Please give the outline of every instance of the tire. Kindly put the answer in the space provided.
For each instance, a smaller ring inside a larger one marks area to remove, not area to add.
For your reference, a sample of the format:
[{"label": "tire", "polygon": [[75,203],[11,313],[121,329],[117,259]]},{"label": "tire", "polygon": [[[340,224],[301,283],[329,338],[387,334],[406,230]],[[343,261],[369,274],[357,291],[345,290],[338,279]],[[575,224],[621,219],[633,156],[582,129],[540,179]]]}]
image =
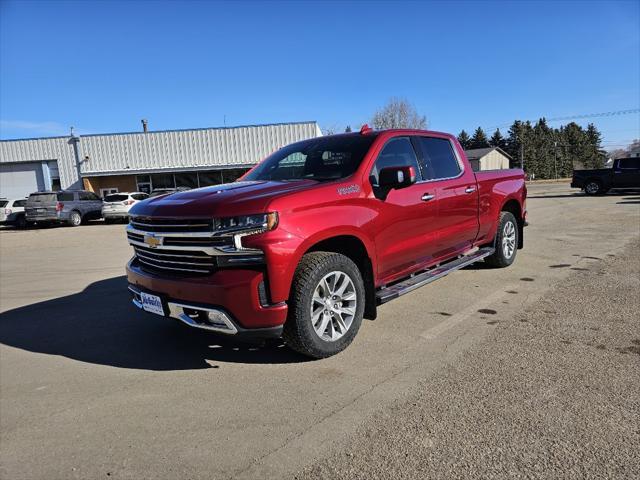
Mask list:
[{"label": "tire", "polygon": [[498,268],[504,268],[509,266],[514,262],[517,252],[519,231],[517,222],[515,216],[510,212],[502,211],[499,218],[498,228],[495,240],[495,246],[496,250],[494,254],[486,258],[485,262],[491,266]]},{"label": "tire", "polygon": [[19,229],[23,229],[27,227],[28,224],[24,215],[19,215],[16,220],[14,226],[15,224],[15,228]]},{"label": "tire", "polygon": [[313,252],[305,255],[298,266],[294,277],[289,304],[289,314],[283,330],[283,338],[288,346],[299,353],[316,359],[329,357],[342,351],[352,342],[358,331],[362,321],[365,303],[365,291],[364,284],[360,271],[352,260],[341,254],[329,252]]},{"label": "tire", "polygon": [[76,227],[82,224],[82,217],[79,212],[78,212],[74,210],[70,214],[69,218],[67,222],[67,225],[72,227]]},{"label": "tire", "polygon": [[602,184],[599,180],[588,180],[584,185],[584,190],[586,194],[592,196],[599,195],[604,193],[603,189]]}]

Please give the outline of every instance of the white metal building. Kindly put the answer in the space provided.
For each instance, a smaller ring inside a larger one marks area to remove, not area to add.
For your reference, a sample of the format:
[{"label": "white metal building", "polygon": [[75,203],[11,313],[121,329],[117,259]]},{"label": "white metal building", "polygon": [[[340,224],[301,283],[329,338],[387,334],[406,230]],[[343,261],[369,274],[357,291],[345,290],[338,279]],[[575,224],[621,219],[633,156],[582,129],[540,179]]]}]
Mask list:
[{"label": "white metal building", "polygon": [[0,141],[0,197],[20,198],[34,191],[74,188],[87,188],[101,195],[115,191],[149,191],[155,188],[187,187],[191,188],[233,181],[263,158],[286,144],[322,135],[317,122],[298,122],[266,125],[93,135]]}]

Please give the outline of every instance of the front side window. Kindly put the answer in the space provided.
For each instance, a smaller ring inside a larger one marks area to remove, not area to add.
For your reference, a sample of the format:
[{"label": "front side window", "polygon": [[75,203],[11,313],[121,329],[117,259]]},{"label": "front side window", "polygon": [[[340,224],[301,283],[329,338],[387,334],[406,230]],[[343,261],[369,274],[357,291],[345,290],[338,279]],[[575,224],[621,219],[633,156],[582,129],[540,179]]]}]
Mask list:
[{"label": "front side window", "polygon": [[450,141],[447,139],[432,137],[417,137],[423,155],[426,180],[445,179],[458,176],[461,172],[461,168],[459,164]]},{"label": "front side window", "polygon": [[148,194],[144,193],[135,193],[130,196],[135,200],[144,200],[148,198],[149,196]]},{"label": "front side window", "polygon": [[276,180],[283,181],[308,179],[318,181],[329,181],[344,178],[354,173],[361,163],[377,135],[355,135],[320,137],[292,144],[279,150],[260,163],[255,169],[245,176],[242,180]]},{"label": "front side window", "polygon": [[619,162],[619,168],[624,169],[640,169],[640,158],[628,158],[626,159],[621,159]]},{"label": "front side window", "polygon": [[405,137],[394,138],[387,142],[378,156],[370,174],[370,181],[374,187],[379,185],[378,180],[379,174],[382,169],[388,167],[392,167],[413,166],[419,181],[420,172],[414,149],[409,138]]}]

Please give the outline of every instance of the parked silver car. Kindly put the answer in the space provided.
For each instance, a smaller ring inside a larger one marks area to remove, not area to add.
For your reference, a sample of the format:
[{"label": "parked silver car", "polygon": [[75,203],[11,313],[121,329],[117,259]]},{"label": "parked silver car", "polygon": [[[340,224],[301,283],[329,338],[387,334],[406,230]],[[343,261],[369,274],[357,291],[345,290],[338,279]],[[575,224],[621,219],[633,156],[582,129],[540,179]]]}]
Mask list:
[{"label": "parked silver car", "polygon": [[83,221],[102,218],[102,199],[92,192],[82,190],[70,191],[48,192],[40,192],[32,193],[27,200],[25,209],[27,222],[36,222],[40,224],[47,223],[64,223],[70,226],[79,226]]},{"label": "parked silver car", "polygon": [[138,202],[149,198],[149,194],[141,192],[121,192],[119,193],[110,194],[104,197],[104,201],[102,209],[102,215],[107,223],[108,222],[120,220],[120,221],[128,219],[128,213],[131,207]]},{"label": "parked silver car", "polygon": [[25,207],[27,199],[26,198],[18,199],[10,199],[0,198],[0,225],[11,225],[17,228],[23,228],[27,226],[27,222],[25,216]]}]

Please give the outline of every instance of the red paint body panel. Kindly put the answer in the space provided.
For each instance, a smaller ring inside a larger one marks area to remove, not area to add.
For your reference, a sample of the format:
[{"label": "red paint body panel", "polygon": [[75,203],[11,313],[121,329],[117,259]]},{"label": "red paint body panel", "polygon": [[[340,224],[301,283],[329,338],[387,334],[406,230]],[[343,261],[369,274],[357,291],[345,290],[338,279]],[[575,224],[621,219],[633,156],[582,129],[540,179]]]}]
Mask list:
[{"label": "red paint body panel", "polygon": [[[242,182],[182,192],[144,202],[135,206],[133,214],[166,217],[215,217],[274,212],[279,213],[279,224],[273,231],[243,238],[243,246],[263,250],[266,260],[265,275],[273,304],[287,301],[296,268],[304,253],[322,240],[345,235],[355,237],[364,245],[373,267],[375,285],[380,286],[455,256],[475,246],[491,243],[494,238],[501,209],[510,199],[518,203],[524,219],[526,193],[523,170],[474,172],[455,137],[446,133],[412,130],[391,130],[380,132],[356,172],[347,178],[332,182],[296,181]],[[284,323],[286,316],[286,305],[273,310],[260,307],[256,291],[263,274],[254,270],[222,270],[209,277],[188,280],[177,278],[171,280],[156,278],[146,272],[129,270],[129,281],[179,299],[220,305],[229,310],[244,327],[272,326]],[[392,190],[384,201],[375,197],[369,179],[371,169],[383,145],[394,136],[437,136],[452,141],[463,170],[460,176],[451,179],[420,182],[400,190]],[[422,194],[435,194],[435,201],[421,201]]]}]

